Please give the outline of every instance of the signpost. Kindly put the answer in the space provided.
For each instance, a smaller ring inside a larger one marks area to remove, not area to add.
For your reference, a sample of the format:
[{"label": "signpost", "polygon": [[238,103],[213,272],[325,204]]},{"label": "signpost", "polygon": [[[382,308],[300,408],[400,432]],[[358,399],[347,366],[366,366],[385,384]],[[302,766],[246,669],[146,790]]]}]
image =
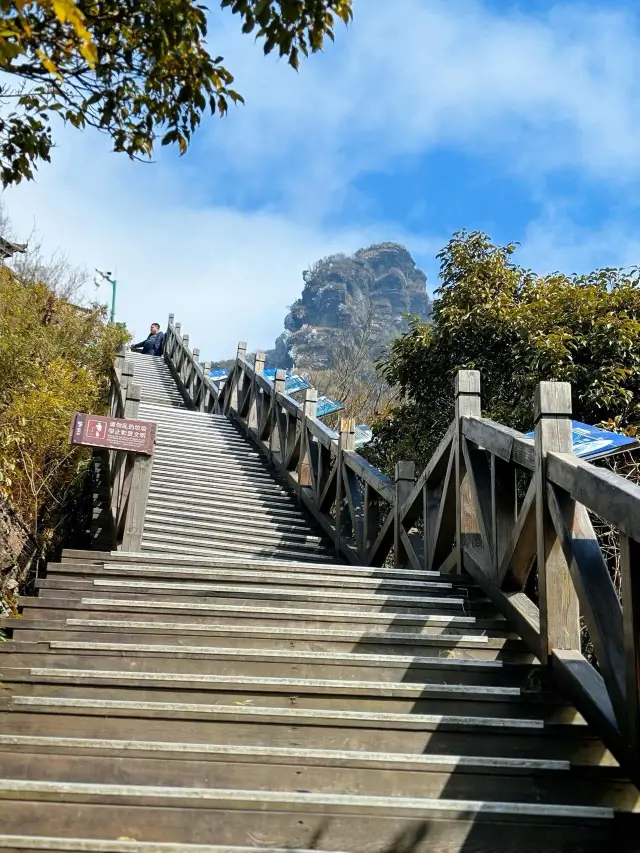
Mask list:
[{"label": "signpost", "polygon": [[71,444],[134,452],[150,456],[153,452],[155,440],[156,426],[155,422],[105,416],[99,416],[82,413],[76,413],[73,418],[71,426],[70,439]]}]

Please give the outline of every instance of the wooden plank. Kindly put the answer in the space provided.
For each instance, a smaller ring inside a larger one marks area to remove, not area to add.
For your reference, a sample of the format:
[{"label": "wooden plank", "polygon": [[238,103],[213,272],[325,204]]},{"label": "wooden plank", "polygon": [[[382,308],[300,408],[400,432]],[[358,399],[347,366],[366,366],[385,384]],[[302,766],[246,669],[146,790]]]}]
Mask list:
[{"label": "wooden plank", "polygon": [[480,372],[476,370],[462,370],[457,372],[455,388],[455,420],[456,424],[455,451],[455,521],[456,525],[455,546],[457,554],[457,571],[462,572],[462,551],[466,544],[474,544],[478,529],[478,523],[470,478],[467,474],[463,449],[462,418],[467,417],[477,417],[481,416]]},{"label": "wooden plank", "polygon": [[486,418],[474,417],[463,417],[463,433],[467,439],[507,462],[512,462],[522,467],[533,471],[535,466],[535,457],[534,442],[515,430]]},{"label": "wooden plank", "polygon": [[626,677],[626,720],[622,727],[632,752],[640,766],[640,547],[638,542],[621,533],[620,538],[620,556],[621,590]]},{"label": "wooden plank", "polygon": [[141,547],[144,523],[148,498],[153,462],[153,456],[137,455],[134,462],[131,482],[131,486],[124,531],[122,546],[124,551],[139,551]]},{"label": "wooden plank", "polygon": [[466,548],[463,553],[464,568],[478,584],[497,609],[504,617],[512,629],[516,631],[535,655],[539,657],[540,653],[540,632],[539,611],[535,604],[523,593],[504,593],[487,574],[481,561],[483,556]]},{"label": "wooden plank", "polygon": [[611,702],[622,729],[626,715],[625,655],[623,641],[623,629],[622,610],[610,575],[585,507],[577,503],[568,495],[549,483],[547,493],[548,507],[581,605],[580,610],[585,620],[603,678],[609,692]]},{"label": "wooden plank", "polygon": [[393,543],[394,529],[394,521],[395,515],[392,507],[382,524],[377,537],[367,556],[366,564],[373,566],[382,565]]},{"label": "wooden plank", "polygon": [[603,519],[637,541],[640,536],[640,486],[606,469],[596,467],[569,454],[553,452],[548,454],[547,463],[547,475],[549,480],[571,494],[573,498],[583,504]]},{"label": "wooden plank", "polygon": [[[396,568],[403,566],[410,557],[405,550],[403,541],[400,530],[405,528],[400,515],[400,509],[404,504],[413,488],[415,476],[415,463],[411,461],[398,461],[395,467],[395,498],[393,503],[394,523],[394,559]],[[410,543],[408,550],[412,550]]]},{"label": "wooden plank", "polygon": [[344,453],[343,458],[344,464],[352,470],[363,480],[371,486],[383,499],[389,503],[393,503],[395,499],[395,492],[394,485],[389,478],[354,451],[349,451]]},{"label": "wooden plank", "polygon": [[331,448],[332,446],[337,449],[338,433],[328,428],[320,421],[316,418],[311,418],[308,422],[308,429],[321,445],[327,448]]},{"label": "wooden plank", "polygon": [[400,528],[400,541],[403,551],[406,556],[405,565],[407,560],[412,568],[418,571],[423,568],[423,563],[421,558],[420,547],[421,543],[418,534],[411,534],[403,527]]},{"label": "wooden plank", "polygon": [[302,407],[291,397],[285,393],[281,392],[276,392],[275,397],[276,397],[276,401],[281,408],[295,418],[302,419]]},{"label": "wooden plank", "polygon": [[364,540],[364,510],[363,497],[360,491],[360,482],[354,472],[346,467],[343,467],[343,482],[345,494],[350,514],[352,527],[357,548],[364,558],[366,552]]},{"label": "wooden plank", "polygon": [[604,681],[600,675],[578,650],[554,650],[550,658],[550,666],[553,679],[565,695],[569,697],[588,723],[597,731],[618,760],[624,765],[624,769],[629,773],[636,784],[640,784],[640,765],[628,754],[627,746],[622,738]]},{"label": "wooden plank", "polygon": [[542,662],[546,664],[553,649],[580,650],[580,616],[578,599],[560,541],[549,514],[546,465],[548,452],[570,452],[572,448],[571,389],[570,383],[550,382],[541,382],[536,389],[534,401],[536,466],[534,476],[536,488],[536,523],[539,600],[541,623]]},{"label": "wooden plank", "polygon": [[536,534],[536,486],[535,481],[533,477],[530,483],[512,533],[511,540],[502,560],[498,575],[498,584],[514,590],[522,590],[526,584],[530,572],[536,558],[537,541]]},{"label": "wooden plank", "polygon": [[[492,481],[490,465],[485,452],[476,448],[463,437],[461,439],[466,471],[468,476],[474,501],[474,514],[485,555],[484,562],[494,579],[498,576],[495,566],[491,511],[493,502],[493,498],[491,489]],[[463,545],[471,544],[463,540]],[[467,539],[470,533],[466,533]]]},{"label": "wooden plank", "polygon": [[[436,521],[430,543],[430,553],[428,565],[429,569],[439,565],[445,561],[453,548],[456,529],[455,511],[456,507],[456,494],[455,467],[456,447],[452,446],[449,459],[448,467],[440,497]],[[456,564],[459,571],[459,563]]]},{"label": "wooden plank", "polygon": [[368,553],[378,533],[379,523],[379,504],[377,492],[365,481],[364,500],[364,545],[365,553]]},{"label": "wooden plank", "polygon": [[309,433],[307,428],[308,420],[316,417],[317,399],[317,391],[312,388],[305,389],[305,396],[303,406],[303,417],[300,423],[300,457],[298,463],[298,478],[299,486],[315,486],[313,478],[310,450]]},{"label": "wooden plank", "polygon": [[318,504],[320,510],[324,511],[327,504],[331,504],[335,501],[337,484],[337,471],[339,470],[338,457],[336,457],[333,467],[327,477],[324,488],[322,490]]},{"label": "wooden plank", "polygon": [[494,570],[496,579],[500,582],[504,576],[501,572],[502,563],[506,554],[510,547],[511,539],[517,520],[517,498],[515,470],[512,465],[492,453],[490,458],[492,538],[494,547]]},{"label": "wooden plank", "polygon": [[425,484],[432,480],[438,481],[443,479],[446,473],[448,462],[448,452],[455,434],[455,420],[452,421],[427,465],[417,480],[413,490],[406,502],[408,505],[413,503],[414,499]]}]

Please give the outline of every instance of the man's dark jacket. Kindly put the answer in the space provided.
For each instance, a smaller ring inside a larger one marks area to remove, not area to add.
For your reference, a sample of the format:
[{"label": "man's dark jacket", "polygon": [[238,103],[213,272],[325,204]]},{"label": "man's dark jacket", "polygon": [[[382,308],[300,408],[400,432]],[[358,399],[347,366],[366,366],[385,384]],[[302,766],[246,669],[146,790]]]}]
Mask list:
[{"label": "man's dark jacket", "polygon": [[140,350],[145,354],[149,354],[158,356],[162,354],[165,334],[161,331],[160,331],[155,334],[151,334],[143,341],[130,347],[133,350]]}]

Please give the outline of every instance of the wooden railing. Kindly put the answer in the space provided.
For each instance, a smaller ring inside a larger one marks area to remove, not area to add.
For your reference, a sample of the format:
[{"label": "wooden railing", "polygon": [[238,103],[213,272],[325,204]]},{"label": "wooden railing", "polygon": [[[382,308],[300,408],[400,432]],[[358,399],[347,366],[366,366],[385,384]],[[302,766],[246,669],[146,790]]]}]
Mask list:
[{"label": "wooden railing", "polygon": [[[122,450],[109,450],[109,474],[110,506],[114,543],[114,547],[127,551],[136,551],[140,549],[153,457]],[[134,382],[134,367],[132,362],[126,360],[125,352],[121,352],[115,360],[112,372],[109,413],[112,417],[137,419],[142,387]]]},{"label": "wooden railing", "polygon": [[[263,377],[264,355],[257,353],[253,366],[246,361],[246,344],[240,343],[234,367],[221,390],[209,377],[209,364],[202,367],[170,317],[165,354],[189,404],[197,410],[226,415],[236,422],[284,477],[328,537],[335,542],[336,554],[355,564],[378,566],[392,558],[396,566],[470,574],[626,768],[638,783],[640,771],[640,487],[611,472],[582,461],[571,453],[571,389],[567,383],[540,382],[534,402],[535,440],[481,416],[480,375],[478,371],[459,371],[455,391],[455,417],[432,458],[416,480],[414,462],[398,461],[393,482],[354,451],[354,422],[345,420],[337,434],[316,419],[316,391],[308,389],[302,404],[285,393],[285,372],[278,371],[273,385]],[[620,538],[621,602],[618,597],[590,519],[589,511],[617,529]],[[595,650],[597,669],[581,653],[581,617]]]}]

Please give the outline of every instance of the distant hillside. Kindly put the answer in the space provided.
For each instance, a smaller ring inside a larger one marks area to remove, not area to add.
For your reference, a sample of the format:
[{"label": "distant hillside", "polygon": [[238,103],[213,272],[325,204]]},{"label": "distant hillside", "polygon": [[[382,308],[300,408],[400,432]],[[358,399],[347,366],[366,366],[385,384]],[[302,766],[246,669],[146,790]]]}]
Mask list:
[{"label": "distant hillside", "polygon": [[408,250],[400,244],[386,242],[373,245],[350,256],[339,254],[325,258],[303,273],[304,286],[301,297],[293,304],[284,322],[285,329],[267,355],[268,366],[295,367],[302,370],[324,370],[333,368],[355,349],[359,360],[370,364],[385,346],[407,328],[405,314],[414,314],[426,319],[431,315],[432,305],[426,291],[426,275],[417,266]]}]

